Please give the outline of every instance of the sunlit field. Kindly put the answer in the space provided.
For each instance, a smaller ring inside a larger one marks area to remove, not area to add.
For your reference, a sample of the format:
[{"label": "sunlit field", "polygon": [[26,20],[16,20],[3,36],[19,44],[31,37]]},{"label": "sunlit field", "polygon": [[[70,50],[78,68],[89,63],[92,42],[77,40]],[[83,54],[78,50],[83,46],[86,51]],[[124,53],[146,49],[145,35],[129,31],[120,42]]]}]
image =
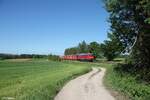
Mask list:
[{"label": "sunlit field", "polygon": [[89,71],[91,66],[90,64],[74,62],[58,62],[43,60],[5,60],[4,61],[0,61],[0,99],[5,100],[9,99],[22,100],[53,100],[53,98],[63,85],[70,79],[77,76]]}]

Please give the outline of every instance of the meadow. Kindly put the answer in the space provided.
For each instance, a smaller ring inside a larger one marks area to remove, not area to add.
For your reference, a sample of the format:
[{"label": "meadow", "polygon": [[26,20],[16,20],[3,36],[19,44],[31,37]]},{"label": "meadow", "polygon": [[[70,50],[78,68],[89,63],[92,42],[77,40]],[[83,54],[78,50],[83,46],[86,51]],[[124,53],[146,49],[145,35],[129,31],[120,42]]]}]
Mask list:
[{"label": "meadow", "polygon": [[3,60],[5,61],[0,61],[0,99],[5,100],[11,99],[20,100],[53,100],[53,99],[56,94],[62,87],[67,81],[82,74],[87,72],[91,69],[91,65],[87,63],[69,62],[58,62],[43,60],[15,60]]},{"label": "meadow", "polygon": [[91,67],[105,67],[107,70],[104,80],[104,82],[106,86],[118,100],[149,100],[150,96],[150,85],[142,82],[139,82],[134,76],[130,75],[130,74],[117,72],[114,68],[116,67],[116,63],[124,63],[124,59],[123,59],[118,58],[113,61],[109,62],[104,59],[100,59],[97,61],[92,63],[88,62],[68,61],[63,61],[59,62],[53,61],[49,61],[45,59],[37,60],[26,59],[18,60],[4,60],[0,61],[0,100],[7,100],[11,99],[20,100],[53,100],[54,97],[65,84],[66,83],[70,80],[91,70]]}]

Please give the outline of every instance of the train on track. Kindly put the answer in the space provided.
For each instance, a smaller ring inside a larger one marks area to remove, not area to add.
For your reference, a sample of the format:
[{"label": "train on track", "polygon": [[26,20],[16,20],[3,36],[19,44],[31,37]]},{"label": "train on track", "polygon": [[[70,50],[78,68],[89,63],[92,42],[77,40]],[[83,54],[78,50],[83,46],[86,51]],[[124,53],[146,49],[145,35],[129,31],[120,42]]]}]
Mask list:
[{"label": "train on track", "polygon": [[82,54],[70,55],[66,55],[61,57],[62,60],[73,60],[84,61],[88,61],[92,62],[95,58],[95,56],[94,56],[90,53],[80,53]]}]

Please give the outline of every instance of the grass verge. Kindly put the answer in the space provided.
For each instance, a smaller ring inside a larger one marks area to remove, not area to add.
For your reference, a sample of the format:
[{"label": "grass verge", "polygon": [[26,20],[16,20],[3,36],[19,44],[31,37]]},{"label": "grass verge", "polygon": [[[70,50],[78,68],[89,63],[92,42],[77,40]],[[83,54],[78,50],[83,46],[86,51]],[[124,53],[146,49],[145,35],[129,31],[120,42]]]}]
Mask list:
[{"label": "grass verge", "polygon": [[114,64],[110,64],[112,65],[109,65],[105,68],[107,68],[107,72],[105,77],[104,82],[105,83],[107,87],[111,88],[113,90],[117,91],[123,95],[124,95],[122,99],[118,99],[121,100],[129,100],[127,99],[132,100],[149,100],[150,98],[150,86],[149,84],[145,84],[136,80],[136,77],[129,74],[123,73],[125,74],[121,74],[121,73],[116,71],[115,68],[118,65]]}]

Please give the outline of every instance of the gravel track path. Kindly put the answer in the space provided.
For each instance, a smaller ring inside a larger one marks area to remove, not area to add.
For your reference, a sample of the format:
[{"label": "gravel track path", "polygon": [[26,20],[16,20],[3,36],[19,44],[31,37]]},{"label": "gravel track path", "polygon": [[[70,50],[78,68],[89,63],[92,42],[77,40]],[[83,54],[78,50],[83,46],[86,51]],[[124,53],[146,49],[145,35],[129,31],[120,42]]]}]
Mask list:
[{"label": "gravel track path", "polygon": [[67,83],[57,95],[54,100],[115,100],[114,98],[104,86],[103,83],[103,78],[105,74],[105,70],[107,69],[103,68],[99,68],[101,69],[96,68],[92,68],[94,69],[90,72],[81,76],[80,76],[75,79],[74,79]]}]

